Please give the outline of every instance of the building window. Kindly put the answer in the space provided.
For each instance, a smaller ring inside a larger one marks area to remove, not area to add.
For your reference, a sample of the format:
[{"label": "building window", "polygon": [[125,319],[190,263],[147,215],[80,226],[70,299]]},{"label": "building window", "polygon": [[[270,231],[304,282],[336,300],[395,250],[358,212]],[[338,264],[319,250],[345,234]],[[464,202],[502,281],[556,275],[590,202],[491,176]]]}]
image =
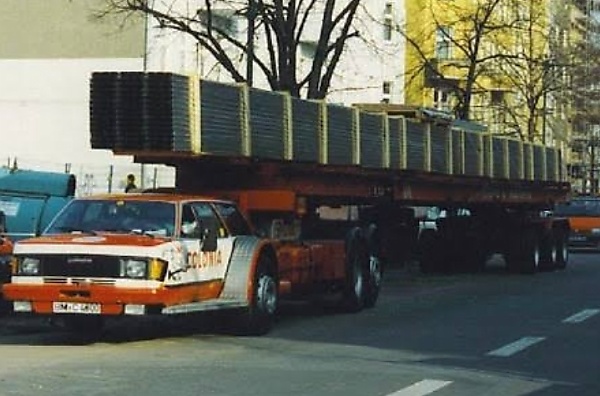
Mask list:
[{"label": "building window", "polygon": [[382,98],[381,102],[384,103],[388,103],[390,102],[392,87],[392,82],[388,81],[384,81],[382,84]]},{"label": "building window", "polygon": [[491,91],[490,92],[490,104],[496,106],[504,104],[504,91],[500,90],[493,90]]},{"label": "building window", "polygon": [[383,37],[385,41],[391,41],[393,33],[393,8],[392,3],[389,2],[385,4],[383,19]]},{"label": "building window", "polygon": [[393,28],[393,24],[391,19],[390,19],[385,18],[383,25],[383,37],[385,41],[390,41],[392,40]]},{"label": "building window", "polygon": [[436,35],[436,58],[441,59],[451,59],[451,39],[452,31],[450,27],[445,26],[441,26],[437,28]]},{"label": "building window", "polygon": [[435,89],[434,92],[433,104],[435,109],[446,111],[451,111],[450,101],[451,96],[448,90],[442,89]]}]

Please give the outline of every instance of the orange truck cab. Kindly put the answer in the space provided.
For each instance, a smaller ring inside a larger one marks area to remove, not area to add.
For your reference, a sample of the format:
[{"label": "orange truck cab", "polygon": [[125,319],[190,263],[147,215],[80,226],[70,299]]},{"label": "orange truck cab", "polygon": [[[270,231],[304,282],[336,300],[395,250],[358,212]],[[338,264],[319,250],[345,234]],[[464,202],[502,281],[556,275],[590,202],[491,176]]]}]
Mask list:
[{"label": "orange truck cab", "polygon": [[566,217],[569,222],[571,230],[569,241],[569,248],[596,249],[600,249],[600,197],[586,196],[581,196],[573,198],[569,201],[556,206],[554,214],[559,217]]}]

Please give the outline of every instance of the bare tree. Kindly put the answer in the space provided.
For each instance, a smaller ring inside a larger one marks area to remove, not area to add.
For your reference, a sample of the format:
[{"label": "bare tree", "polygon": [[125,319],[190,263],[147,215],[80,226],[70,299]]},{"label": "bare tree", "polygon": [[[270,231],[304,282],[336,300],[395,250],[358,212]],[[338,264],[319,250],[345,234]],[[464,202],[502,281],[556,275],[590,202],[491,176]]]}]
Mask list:
[{"label": "bare tree", "polygon": [[547,6],[536,0],[529,0],[521,3],[516,10],[519,14],[519,22],[514,28],[514,33],[512,39],[499,42],[503,54],[512,54],[495,59],[494,67],[502,73],[496,82],[509,88],[512,93],[511,98],[505,104],[504,109],[515,131],[522,140],[531,141],[546,142],[548,114],[548,101],[555,98],[554,93],[560,91],[567,82],[564,78],[566,69],[570,67],[570,63],[566,56],[565,48],[560,45],[557,37],[551,37],[557,21],[549,19]]},{"label": "bare tree", "polygon": [[[519,1],[511,0],[478,0],[470,2],[449,2],[442,4],[438,1],[434,6],[430,0],[429,5],[425,6],[424,12],[428,12],[433,22],[433,29],[410,32],[404,32],[408,43],[419,60],[411,70],[407,70],[410,79],[423,72],[430,87],[446,89],[452,92],[456,101],[454,111],[457,118],[467,120],[471,118],[472,101],[475,94],[481,89],[480,78],[490,71],[488,66],[492,61],[508,55],[490,49],[489,45],[508,35],[518,22],[518,16],[503,11],[514,6]],[[452,53],[439,56],[440,44],[451,47]],[[432,58],[431,51],[435,54]]]},{"label": "bare tree", "polygon": [[[334,74],[348,41],[360,35],[353,23],[360,0],[196,0],[197,8],[185,13],[175,13],[177,0],[106,0],[107,4],[101,15],[119,14],[126,17],[137,14],[153,17],[160,29],[181,32],[194,38],[236,82],[252,82],[252,72],[255,68],[262,73],[272,90],[289,92],[293,97],[299,97],[304,90],[307,98],[316,99],[324,98],[328,91]],[[300,46],[308,43],[314,52],[309,69],[300,76],[297,56]],[[232,18],[247,22],[248,34],[244,36],[232,31],[226,22]],[[254,55],[254,43],[266,49],[267,56],[263,57]],[[319,27],[317,32],[308,32],[307,25]]]}]

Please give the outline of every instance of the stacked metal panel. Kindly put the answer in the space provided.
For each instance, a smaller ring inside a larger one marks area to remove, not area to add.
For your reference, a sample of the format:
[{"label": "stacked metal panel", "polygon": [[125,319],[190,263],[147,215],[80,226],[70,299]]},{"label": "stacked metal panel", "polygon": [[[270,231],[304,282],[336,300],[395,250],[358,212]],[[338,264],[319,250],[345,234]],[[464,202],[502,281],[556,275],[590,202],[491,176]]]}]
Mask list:
[{"label": "stacked metal panel", "polygon": [[464,149],[465,165],[464,174],[472,176],[480,176],[481,170],[481,162],[484,157],[482,150],[483,148],[481,144],[482,140],[481,133],[469,132],[464,131]]},{"label": "stacked metal panel", "polygon": [[534,163],[533,148],[532,144],[528,143],[523,143],[524,155],[523,157],[524,161],[524,171],[525,169],[524,178],[527,180],[532,180],[534,176]]},{"label": "stacked metal panel", "polygon": [[492,176],[496,178],[506,178],[507,168],[508,164],[506,160],[505,151],[505,140],[493,137],[491,143],[492,143],[493,157],[493,172]]},{"label": "stacked metal panel", "polygon": [[356,144],[356,139],[353,110],[352,108],[333,105],[327,105],[327,142],[326,146],[327,152],[327,163],[337,165],[350,165],[354,163],[354,156]]},{"label": "stacked metal panel", "polygon": [[561,172],[562,170],[561,158],[561,154],[560,150],[553,148],[547,148],[546,160],[547,172],[547,178],[552,181],[557,181],[561,180],[562,176]]},{"label": "stacked metal panel", "polygon": [[539,180],[544,180],[546,171],[545,167],[545,163],[544,159],[546,148],[541,146],[535,145],[533,148],[534,173],[534,179]]},{"label": "stacked metal panel", "polygon": [[293,98],[292,101],[292,112],[293,116],[292,125],[293,134],[292,139],[292,159],[296,161],[319,162],[320,147],[319,136],[320,125],[319,112],[319,103]]},{"label": "stacked metal panel", "polygon": [[90,114],[91,148],[101,148],[119,151],[163,150],[179,150],[190,151],[189,93],[187,77],[174,75],[170,73],[112,72],[108,73],[93,73],[91,81]]},{"label": "stacked metal panel", "polygon": [[119,91],[118,78],[119,73],[113,72],[93,73],[90,85],[90,117],[91,147],[95,149],[113,149],[115,142],[115,135],[117,111],[119,100],[118,95]]},{"label": "stacked metal panel", "polygon": [[144,148],[151,150],[191,151],[190,99],[190,86],[188,77],[169,73],[148,73],[146,79],[144,103],[145,104],[146,130],[147,134],[144,140]]},{"label": "stacked metal panel", "polygon": [[448,173],[449,165],[448,167],[449,157],[447,148],[448,142],[448,136],[450,132],[449,127],[438,125],[432,125],[430,130],[431,144],[431,172]]},{"label": "stacked metal panel", "polygon": [[384,116],[377,114],[361,113],[359,122],[360,128],[360,166],[379,168],[384,166],[384,159],[383,155],[384,143]]},{"label": "stacked metal panel", "polygon": [[463,136],[464,132],[462,130],[453,128],[451,130],[452,148],[451,146],[452,154],[452,174],[463,174],[465,170],[464,169],[464,160],[463,162],[464,154],[464,143]]},{"label": "stacked metal panel", "polygon": [[409,120],[406,121],[406,137],[407,169],[418,170],[425,170],[425,131],[426,125],[422,123]]},{"label": "stacked metal panel", "polygon": [[389,117],[389,152],[390,168],[395,169],[402,169],[404,166],[404,119],[397,117]]},{"label": "stacked metal panel", "polygon": [[251,155],[262,158],[277,159],[281,160],[285,158],[285,141],[287,134],[285,130],[285,110],[284,95],[268,91],[254,89],[249,90],[249,110],[250,132]]},{"label": "stacked metal panel", "polygon": [[523,173],[523,159],[522,147],[521,142],[514,140],[509,140],[508,143],[509,157],[510,161],[509,166],[509,178],[513,180],[521,178]]},{"label": "stacked metal panel", "polygon": [[242,138],[242,99],[241,90],[239,86],[204,80],[200,81],[200,142],[199,146],[201,152],[216,155],[229,155],[238,156],[243,155]]}]

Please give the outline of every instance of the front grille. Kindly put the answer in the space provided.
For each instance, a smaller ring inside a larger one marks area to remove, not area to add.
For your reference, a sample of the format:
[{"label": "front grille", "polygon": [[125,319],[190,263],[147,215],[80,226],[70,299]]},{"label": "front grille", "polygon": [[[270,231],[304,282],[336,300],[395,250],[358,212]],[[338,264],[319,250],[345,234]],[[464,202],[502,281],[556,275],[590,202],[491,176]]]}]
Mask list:
[{"label": "front grille", "polygon": [[68,255],[45,255],[39,257],[41,260],[41,275],[47,277],[72,277],[115,278],[120,277],[120,266],[119,257],[98,255],[80,255],[76,256]]},{"label": "front grille", "polygon": [[116,280],[112,279],[98,278],[86,278],[76,277],[72,278],[68,277],[44,277],[42,281],[46,284],[51,284],[66,285],[79,284],[102,285],[112,285],[116,284]]}]

